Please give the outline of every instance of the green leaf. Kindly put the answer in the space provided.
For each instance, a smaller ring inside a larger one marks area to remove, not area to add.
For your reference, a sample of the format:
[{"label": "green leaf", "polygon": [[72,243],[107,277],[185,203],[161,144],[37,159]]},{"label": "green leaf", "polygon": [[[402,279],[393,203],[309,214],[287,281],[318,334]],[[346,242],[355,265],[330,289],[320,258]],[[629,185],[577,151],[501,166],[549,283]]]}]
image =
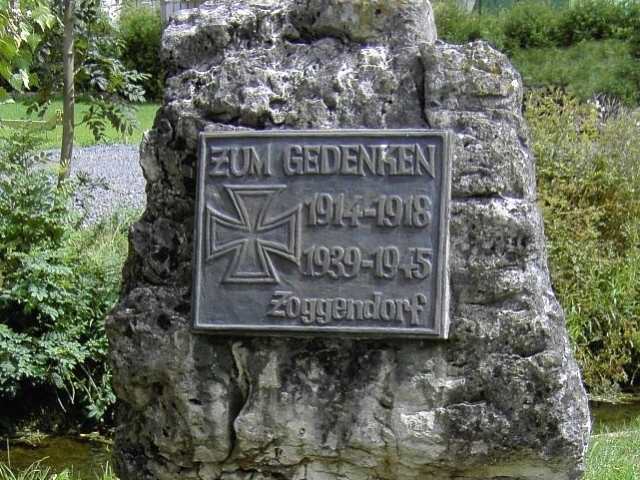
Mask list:
[{"label": "green leaf", "polygon": [[8,82],[10,82],[13,74],[12,73],[10,68],[7,64],[3,63],[0,63],[0,76],[1,76]]},{"label": "green leaf", "polygon": [[40,43],[42,39],[43,38],[39,35],[35,33],[31,33],[27,38],[27,42],[32,51],[36,49]]},{"label": "green leaf", "polygon": [[8,81],[12,88],[16,90],[21,91],[23,90],[24,86],[22,75],[18,72],[11,75]]},{"label": "green leaf", "polygon": [[32,88],[35,87],[37,87],[39,84],[39,79],[38,75],[34,73],[30,73],[29,76],[29,81]]},{"label": "green leaf", "polygon": [[14,60],[14,67],[20,69],[24,70],[28,70],[33,60],[33,57],[30,51],[23,49],[20,53]]},{"label": "green leaf", "polygon": [[28,89],[30,85],[30,76],[28,71],[24,69],[19,69],[19,74],[22,80],[22,82],[25,88]]},{"label": "green leaf", "polygon": [[38,25],[42,31],[44,31],[50,28],[55,24],[56,18],[50,11],[45,3],[40,4],[32,11],[33,19]]},{"label": "green leaf", "polygon": [[0,38],[0,56],[2,56],[5,62],[11,62],[15,57],[18,51],[18,47],[15,42],[12,38]]}]

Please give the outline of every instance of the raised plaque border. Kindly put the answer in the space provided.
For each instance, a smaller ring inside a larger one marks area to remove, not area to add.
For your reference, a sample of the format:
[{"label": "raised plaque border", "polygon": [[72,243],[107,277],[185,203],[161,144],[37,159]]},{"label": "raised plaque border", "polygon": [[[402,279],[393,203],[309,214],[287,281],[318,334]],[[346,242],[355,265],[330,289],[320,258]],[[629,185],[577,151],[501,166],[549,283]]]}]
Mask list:
[{"label": "raised plaque border", "polygon": [[[192,330],[196,333],[248,336],[335,336],[340,335],[352,338],[362,337],[377,338],[391,337],[396,338],[447,339],[449,331],[449,279],[448,275],[449,253],[449,225],[451,190],[451,165],[452,155],[450,133],[446,131],[422,129],[335,129],[315,130],[271,130],[257,131],[253,130],[200,132],[198,159],[193,249]],[[377,138],[384,137],[395,138],[408,136],[415,137],[439,138],[443,144],[442,161],[442,173],[441,206],[439,218],[439,242],[435,300],[436,305],[433,329],[383,328],[284,326],[253,326],[228,324],[222,325],[198,324],[200,306],[201,270],[203,252],[199,236],[204,232],[203,216],[205,185],[206,151],[207,140],[211,138],[223,139],[285,137],[293,138],[298,137],[370,137]]]}]

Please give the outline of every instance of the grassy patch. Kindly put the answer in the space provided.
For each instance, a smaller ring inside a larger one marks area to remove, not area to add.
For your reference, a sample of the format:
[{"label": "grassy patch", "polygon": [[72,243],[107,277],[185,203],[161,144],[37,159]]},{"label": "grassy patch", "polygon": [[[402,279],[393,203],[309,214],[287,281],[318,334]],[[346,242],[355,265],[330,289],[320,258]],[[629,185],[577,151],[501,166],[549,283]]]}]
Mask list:
[{"label": "grassy patch", "polygon": [[[634,425],[630,425],[628,429],[623,431],[603,433],[592,436],[587,456],[587,467],[583,480],[637,480],[640,476],[640,418]],[[89,478],[78,476],[73,473],[73,466],[57,473],[42,462],[37,462],[22,470],[15,469],[6,464],[0,462],[0,480],[94,480]],[[118,480],[108,463],[95,478],[99,480]]]},{"label": "grassy patch", "polygon": [[618,40],[606,40],[602,41],[585,41],[566,48],[532,48],[515,50],[511,56],[511,60],[522,75],[526,85],[530,87],[559,87],[582,100],[586,100],[597,94],[605,94],[619,98],[629,105],[638,104],[638,80],[640,80],[640,70],[635,65],[636,61],[632,58],[628,43]]},{"label": "grassy patch", "polygon": [[640,419],[637,419],[634,425],[630,426],[628,430],[598,434],[592,436],[587,458],[587,470],[583,480],[637,480],[640,476]]},{"label": "grassy patch", "polygon": [[[56,472],[41,461],[39,461],[22,470],[13,469],[10,465],[0,462],[0,480],[91,480],[89,479],[80,477],[74,474],[72,469],[66,469],[60,472]],[[118,480],[109,464],[106,464],[98,475],[96,475],[95,480]]]},{"label": "grassy patch", "polygon": [[[121,143],[136,144],[140,142],[143,133],[151,127],[159,105],[152,103],[146,103],[137,106],[136,117],[139,125],[131,136],[123,136],[110,126],[106,131],[107,139],[106,143]],[[84,125],[78,125],[82,118],[83,114],[88,109],[88,104],[80,102],[76,104],[75,115],[76,120],[75,139],[75,145],[82,146],[94,145],[96,141],[88,128]],[[25,104],[18,102],[11,104],[0,104],[0,121],[8,120],[39,119],[35,116],[27,116]],[[42,148],[59,148],[61,144],[62,126],[58,125],[55,129],[44,132],[43,137],[44,143]],[[53,115],[57,110],[62,111],[62,101],[53,101],[48,113],[45,117],[46,119]]]}]

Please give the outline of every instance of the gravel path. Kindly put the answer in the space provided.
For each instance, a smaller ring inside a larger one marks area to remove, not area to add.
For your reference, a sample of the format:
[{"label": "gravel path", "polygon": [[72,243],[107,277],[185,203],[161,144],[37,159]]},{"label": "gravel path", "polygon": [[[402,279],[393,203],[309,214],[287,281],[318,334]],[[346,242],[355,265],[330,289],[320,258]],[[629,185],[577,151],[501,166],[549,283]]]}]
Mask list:
[{"label": "gravel path", "polygon": [[[138,145],[115,145],[100,145],[88,147],[74,147],[74,151],[71,170],[72,176],[80,175],[87,178],[90,182],[89,186],[78,194],[75,202],[80,205],[84,203],[88,211],[86,222],[91,223],[108,215],[119,208],[143,208],[145,204],[145,182],[139,163]],[[49,152],[50,158],[56,162],[59,158],[59,150]]]}]

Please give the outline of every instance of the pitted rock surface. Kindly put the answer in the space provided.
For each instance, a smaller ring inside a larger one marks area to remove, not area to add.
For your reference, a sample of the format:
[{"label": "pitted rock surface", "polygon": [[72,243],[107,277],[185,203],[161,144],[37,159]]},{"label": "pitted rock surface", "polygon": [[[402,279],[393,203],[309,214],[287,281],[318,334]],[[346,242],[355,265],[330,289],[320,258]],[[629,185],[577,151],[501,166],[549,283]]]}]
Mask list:
[{"label": "pitted rock surface", "polygon": [[[116,466],[121,480],[246,480],[579,479],[589,432],[587,401],[567,339],[563,314],[551,290],[540,214],[535,203],[534,163],[521,113],[522,87],[520,78],[505,57],[482,42],[453,47],[436,41],[432,12],[427,0],[270,0],[219,0],[178,14],[164,32],[163,53],[169,74],[164,104],[142,146],[141,164],[147,181],[147,210],[132,229],[123,296],[107,325],[120,412],[115,447]],[[448,341],[364,340],[333,338],[230,338],[194,334],[190,329],[193,224],[198,133],[204,131],[253,129],[356,128],[432,128],[454,132],[450,241],[451,327]]]}]

